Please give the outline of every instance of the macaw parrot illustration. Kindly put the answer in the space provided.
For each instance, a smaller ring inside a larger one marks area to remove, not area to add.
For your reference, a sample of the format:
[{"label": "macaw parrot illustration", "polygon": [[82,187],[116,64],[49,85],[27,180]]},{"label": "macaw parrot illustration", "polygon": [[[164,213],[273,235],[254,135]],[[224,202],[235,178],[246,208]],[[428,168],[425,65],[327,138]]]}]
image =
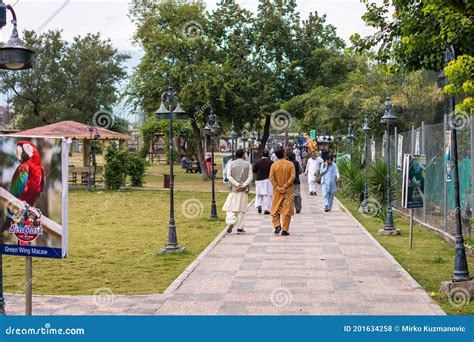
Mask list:
[{"label": "macaw parrot illustration", "polygon": [[22,163],[17,168],[13,176],[10,187],[11,194],[33,207],[44,189],[45,181],[44,169],[41,163],[41,157],[37,148],[34,144],[28,141],[19,141],[17,144],[16,158]]},{"label": "macaw parrot illustration", "polygon": [[[34,207],[37,201],[44,189],[45,181],[45,174],[43,166],[42,166],[40,153],[35,145],[29,141],[20,141],[17,143],[16,156],[20,163],[20,164],[15,171],[10,184],[10,193],[20,200],[26,202],[29,206]],[[6,230],[10,227],[11,220],[7,219],[3,227],[2,231]]]}]

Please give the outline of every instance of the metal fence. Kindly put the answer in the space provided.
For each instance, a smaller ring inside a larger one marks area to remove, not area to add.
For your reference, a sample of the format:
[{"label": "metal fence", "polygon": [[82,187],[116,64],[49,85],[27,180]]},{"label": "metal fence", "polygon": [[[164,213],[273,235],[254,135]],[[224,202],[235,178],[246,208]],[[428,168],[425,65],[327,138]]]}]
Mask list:
[{"label": "metal fence", "polygon": [[[445,116],[444,123],[429,125],[422,124],[421,127],[414,127],[408,132],[399,133],[395,131],[390,138],[391,144],[391,166],[396,170],[398,184],[397,189],[401,187],[401,170],[397,169],[398,140],[402,139],[402,154],[426,154],[425,204],[424,208],[414,209],[414,216],[421,221],[435,227],[443,230],[449,234],[454,235],[455,230],[454,195],[454,188],[453,181],[446,181],[445,134],[452,128],[448,124],[448,117]],[[463,222],[463,230],[466,235],[470,235],[471,231],[470,223],[472,203],[472,189],[474,152],[474,121],[471,116],[471,120],[467,120],[465,125],[457,128],[458,138],[458,155],[461,205]],[[384,158],[385,137],[371,140],[375,142],[375,158]],[[402,210],[400,195],[393,203],[395,208]],[[369,155],[373,160],[373,156],[369,151]]]}]

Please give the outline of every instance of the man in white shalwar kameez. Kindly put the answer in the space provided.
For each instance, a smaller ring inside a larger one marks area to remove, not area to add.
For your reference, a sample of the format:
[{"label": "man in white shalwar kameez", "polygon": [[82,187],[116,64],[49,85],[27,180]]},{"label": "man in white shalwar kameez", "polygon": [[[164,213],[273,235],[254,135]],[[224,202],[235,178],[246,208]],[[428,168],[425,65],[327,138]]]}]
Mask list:
[{"label": "man in white shalwar kameez", "polygon": [[251,164],[244,159],[245,155],[243,149],[236,150],[236,160],[229,162],[227,170],[227,178],[229,181],[229,193],[223,208],[226,214],[227,233],[231,233],[235,226],[238,234],[245,233],[244,226],[244,220],[248,205],[248,196],[250,184],[253,178],[252,168]]},{"label": "man in white shalwar kameez", "polygon": [[271,183],[269,180],[270,169],[273,162],[269,158],[269,153],[266,149],[262,155],[261,159],[255,162],[253,166],[253,173],[256,174],[256,178],[255,187],[256,191],[255,206],[257,209],[259,214],[262,213],[262,206],[265,215],[270,215],[271,208],[272,204],[272,191],[273,191]]},{"label": "man in white shalwar kameez", "polygon": [[321,168],[321,166],[324,162],[323,159],[313,152],[307,162],[305,173],[308,177],[308,182],[310,195],[312,195],[316,196],[317,194],[317,173],[319,173]]}]

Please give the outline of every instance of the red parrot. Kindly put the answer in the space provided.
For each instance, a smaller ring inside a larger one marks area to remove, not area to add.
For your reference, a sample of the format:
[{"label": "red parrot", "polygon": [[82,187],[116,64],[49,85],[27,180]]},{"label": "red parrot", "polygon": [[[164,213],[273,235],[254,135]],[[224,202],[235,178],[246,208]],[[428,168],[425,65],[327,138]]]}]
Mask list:
[{"label": "red parrot", "polygon": [[35,204],[44,188],[45,180],[44,169],[41,163],[41,157],[37,148],[34,144],[28,141],[19,141],[17,144],[17,150],[16,154],[17,158],[21,163],[16,170],[13,176],[10,187],[10,192],[16,197],[34,207]]}]

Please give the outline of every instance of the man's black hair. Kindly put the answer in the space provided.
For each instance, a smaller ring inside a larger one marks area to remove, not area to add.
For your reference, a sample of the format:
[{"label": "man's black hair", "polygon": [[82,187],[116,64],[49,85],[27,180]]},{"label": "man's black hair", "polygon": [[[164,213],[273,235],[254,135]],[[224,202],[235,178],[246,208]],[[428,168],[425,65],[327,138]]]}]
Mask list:
[{"label": "man's black hair", "polygon": [[280,147],[275,150],[275,155],[276,155],[278,159],[283,159],[285,155],[284,149],[281,147]]},{"label": "man's black hair", "polygon": [[235,154],[237,158],[243,158],[244,156],[244,150],[242,149],[238,149]]},{"label": "man's black hair", "polygon": [[262,156],[268,158],[270,155],[268,150],[264,150],[262,155],[264,155]]}]

